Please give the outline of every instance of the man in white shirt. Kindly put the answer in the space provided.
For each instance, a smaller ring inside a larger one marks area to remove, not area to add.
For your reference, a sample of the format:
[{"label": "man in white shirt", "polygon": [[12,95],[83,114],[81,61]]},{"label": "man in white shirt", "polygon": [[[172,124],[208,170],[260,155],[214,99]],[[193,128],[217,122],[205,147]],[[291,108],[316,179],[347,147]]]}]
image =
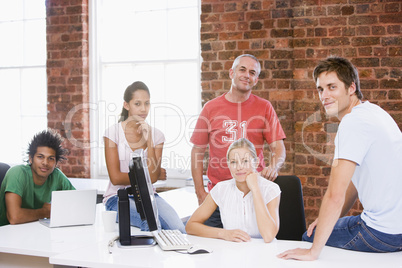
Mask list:
[{"label": "man in white shirt", "polygon": [[[393,252],[402,250],[402,154],[402,133],[390,115],[378,106],[362,100],[357,69],[348,60],[337,57],[331,57],[319,63],[313,73],[320,99],[328,115],[335,116],[341,121],[338,130],[335,140],[335,153],[328,188],[324,196],[318,219],[311,224],[302,239],[314,243],[310,249],[299,249],[289,250],[277,256],[286,259],[309,260],[317,259],[324,245],[359,251],[372,252]],[[364,208],[360,215],[344,217],[353,205],[358,197]]]}]

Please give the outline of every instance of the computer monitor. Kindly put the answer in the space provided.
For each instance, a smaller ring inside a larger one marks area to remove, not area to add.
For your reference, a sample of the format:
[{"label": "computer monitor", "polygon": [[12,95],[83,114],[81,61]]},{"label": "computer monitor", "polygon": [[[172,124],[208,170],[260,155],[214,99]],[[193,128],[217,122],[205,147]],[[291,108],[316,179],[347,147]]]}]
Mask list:
[{"label": "computer monitor", "polygon": [[131,236],[130,223],[130,212],[128,196],[132,194],[134,198],[137,210],[140,215],[142,220],[146,220],[150,231],[158,231],[161,229],[158,215],[158,211],[152,184],[148,170],[146,160],[144,156],[144,151],[141,149],[135,151],[131,156],[129,168],[129,176],[131,187],[122,188],[118,190],[119,204],[119,225],[120,245],[125,246],[138,246],[155,245],[155,242],[152,236],[147,236],[141,235]]}]

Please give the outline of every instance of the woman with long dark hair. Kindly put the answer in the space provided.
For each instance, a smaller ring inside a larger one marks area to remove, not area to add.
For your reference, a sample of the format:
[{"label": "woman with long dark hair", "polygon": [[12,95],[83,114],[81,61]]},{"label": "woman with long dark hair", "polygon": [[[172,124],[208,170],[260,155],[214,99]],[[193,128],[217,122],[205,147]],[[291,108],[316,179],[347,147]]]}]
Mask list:
[{"label": "woman with long dark hair", "polygon": [[[117,189],[130,185],[128,173],[129,169],[130,155],[135,151],[139,149],[144,150],[148,169],[152,183],[155,183],[159,177],[161,172],[161,161],[163,146],[165,139],[164,134],[159,130],[149,125],[145,120],[148,115],[150,108],[150,92],[147,86],[143,82],[137,81],[127,87],[124,96],[124,104],[119,122],[106,130],[104,136],[106,165],[108,170],[110,181],[103,200],[107,210],[118,211],[118,204]],[[154,191],[155,199],[157,204],[159,219],[163,230],[177,229],[185,233],[184,225],[173,208]],[[145,231],[149,230],[146,220],[142,221],[140,215],[137,211],[133,197],[130,197],[130,217],[131,225],[138,227]]]}]

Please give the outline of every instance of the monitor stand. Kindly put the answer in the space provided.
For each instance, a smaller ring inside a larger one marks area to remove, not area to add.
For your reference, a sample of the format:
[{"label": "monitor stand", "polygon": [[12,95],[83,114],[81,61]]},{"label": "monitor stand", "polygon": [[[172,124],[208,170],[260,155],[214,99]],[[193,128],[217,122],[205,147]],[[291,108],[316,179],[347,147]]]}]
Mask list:
[{"label": "monitor stand", "polygon": [[118,243],[117,243],[119,247],[143,247],[152,246],[156,245],[156,242],[152,236],[139,235],[131,236],[130,221],[130,208],[128,195],[133,193],[131,187],[125,187],[127,188],[122,188],[118,190],[118,206],[119,228],[119,239]]},{"label": "monitor stand", "polygon": [[117,244],[119,248],[144,247],[150,247],[156,245],[156,242],[152,236],[146,236],[137,235],[133,236],[130,236],[130,241],[126,241],[125,245],[120,242],[122,241],[117,241]]}]

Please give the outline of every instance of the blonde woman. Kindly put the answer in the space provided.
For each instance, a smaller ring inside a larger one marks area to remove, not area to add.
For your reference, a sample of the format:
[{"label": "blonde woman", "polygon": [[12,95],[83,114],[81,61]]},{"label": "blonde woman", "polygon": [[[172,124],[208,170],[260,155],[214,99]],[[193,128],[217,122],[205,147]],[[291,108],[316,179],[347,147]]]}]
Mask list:
[{"label": "blonde woman", "polygon": [[[212,238],[217,238],[237,242],[249,241],[252,238],[263,238],[264,242],[270,243],[275,237],[279,229],[279,213],[280,189],[278,185],[260,176],[256,170],[258,159],[254,145],[245,138],[242,138],[232,143],[227,152],[227,162],[233,179],[220,182],[213,188],[199,208],[194,213],[189,220],[186,226],[186,230],[188,234]],[[223,228],[210,227],[203,224],[219,206]]]}]

